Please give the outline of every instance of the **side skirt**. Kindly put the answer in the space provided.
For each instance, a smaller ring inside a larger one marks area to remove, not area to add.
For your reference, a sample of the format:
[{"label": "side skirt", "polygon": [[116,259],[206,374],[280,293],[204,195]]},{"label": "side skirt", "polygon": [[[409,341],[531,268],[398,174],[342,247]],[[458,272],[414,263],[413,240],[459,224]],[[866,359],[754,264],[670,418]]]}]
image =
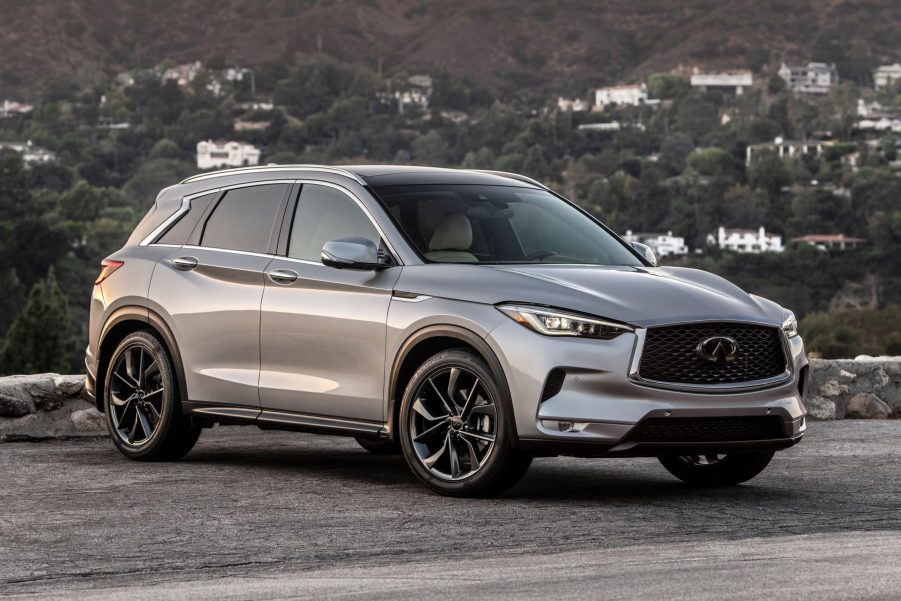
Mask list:
[{"label": "side skirt", "polygon": [[331,435],[376,438],[386,437],[389,433],[386,423],[355,420],[345,418],[280,411],[262,410],[258,408],[224,405],[192,401],[182,404],[185,414],[210,424],[214,423],[256,425],[261,429],[274,430],[287,430]]}]

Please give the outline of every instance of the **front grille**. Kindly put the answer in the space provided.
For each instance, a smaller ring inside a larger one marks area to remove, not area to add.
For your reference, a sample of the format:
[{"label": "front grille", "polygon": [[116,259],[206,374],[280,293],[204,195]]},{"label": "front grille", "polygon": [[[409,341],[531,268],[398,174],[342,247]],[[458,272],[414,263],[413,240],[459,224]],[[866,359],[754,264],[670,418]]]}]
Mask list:
[{"label": "front grille", "polygon": [[[750,382],[776,377],[784,373],[786,369],[786,361],[779,328],[733,323],[702,323],[648,328],[638,373],[642,379],[669,383],[711,385]],[[723,336],[731,338],[738,343],[738,351],[734,360],[726,363],[712,363],[702,359],[697,350],[700,342],[713,336]]]},{"label": "front grille", "polygon": [[750,417],[673,418],[648,418],[641,422],[630,432],[628,439],[635,442],[711,442],[767,440],[785,438],[781,420],[775,416],[754,416]]}]

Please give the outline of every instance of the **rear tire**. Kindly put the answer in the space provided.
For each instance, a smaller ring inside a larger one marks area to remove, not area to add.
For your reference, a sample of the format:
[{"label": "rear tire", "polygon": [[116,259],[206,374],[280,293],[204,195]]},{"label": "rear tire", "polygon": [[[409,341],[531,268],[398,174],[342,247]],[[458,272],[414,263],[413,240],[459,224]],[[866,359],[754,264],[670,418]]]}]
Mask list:
[{"label": "rear tire", "polygon": [[662,465],[672,474],[687,483],[699,486],[728,486],[735,485],[748,481],[762,472],[770,462],[774,455],[775,451],[760,451],[762,452],[734,453],[723,455],[714,454],[686,456],[663,456],[657,457]]},{"label": "rear tire", "polygon": [[441,352],[431,357],[416,370],[406,388],[401,405],[398,431],[405,459],[416,477],[432,490],[444,495],[459,497],[483,497],[496,495],[515,485],[528,470],[533,457],[513,448],[512,405],[502,391],[488,365],[479,357],[467,349],[454,349]]},{"label": "rear tire", "polygon": [[118,450],[129,459],[144,461],[166,461],[179,459],[190,451],[200,435],[201,427],[192,423],[191,419],[182,413],[173,363],[163,343],[152,332],[140,331],[128,335],[115,349],[107,367],[104,385],[104,406],[109,432]]},{"label": "rear tire", "polygon": [[378,455],[396,455],[402,452],[399,442],[383,439],[378,439],[355,437],[356,442],[363,448],[373,454]]}]

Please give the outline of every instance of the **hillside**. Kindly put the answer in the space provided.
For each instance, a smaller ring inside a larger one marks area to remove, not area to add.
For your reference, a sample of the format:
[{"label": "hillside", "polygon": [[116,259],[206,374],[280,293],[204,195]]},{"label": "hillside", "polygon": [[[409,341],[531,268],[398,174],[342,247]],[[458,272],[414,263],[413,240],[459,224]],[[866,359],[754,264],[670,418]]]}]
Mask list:
[{"label": "hillside", "polygon": [[83,86],[98,81],[98,76],[127,68],[152,66],[167,58],[179,62],[220,56],[230,63],[252,66],[268,62],[293,62],[295,55],[319,52],[386,70],[441,67],[499,91],[513,92],[525,88],[538,92],[582,93],[586,87],[680,66],[758,68],[784,59],[836,61],[843,75],[864,79],[872,64],[901,58],[897,34],[901,20],[901,4],[895,0],[844,1],[720,0],[446,0],[438,3],[421,0],[260,0],[251,3],[232,0],[41,0],[25,3],[14,0],[0,0],[0,85],[4,96],[32,97],[53,79],[73,79]]}]

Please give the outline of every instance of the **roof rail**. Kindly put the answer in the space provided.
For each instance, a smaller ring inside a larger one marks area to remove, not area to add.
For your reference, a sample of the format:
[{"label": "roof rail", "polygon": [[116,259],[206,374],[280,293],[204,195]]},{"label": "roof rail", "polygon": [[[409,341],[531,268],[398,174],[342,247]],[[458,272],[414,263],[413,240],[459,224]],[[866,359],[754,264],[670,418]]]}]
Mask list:
[{"label": "roof rail", "polygon": [[180,182],[182,184],[189,183],[206,179],[238,174],[273,171],[311,170],[331,173],[344,176],[352,179],[361,185],[366,185],[366,182],[359,176],[345,169],[320,165],[305,164],[287,165],[270,164],[262,166],[244,167],[203,173],[188,177]]},{"label": "roof rail", "polygon": [[531,184],[545,190],[550,190],[547,186],[536,180],[520,174],[510,172],[491,170],[467,170],[476,173],[482,173],[500,176]]}]

